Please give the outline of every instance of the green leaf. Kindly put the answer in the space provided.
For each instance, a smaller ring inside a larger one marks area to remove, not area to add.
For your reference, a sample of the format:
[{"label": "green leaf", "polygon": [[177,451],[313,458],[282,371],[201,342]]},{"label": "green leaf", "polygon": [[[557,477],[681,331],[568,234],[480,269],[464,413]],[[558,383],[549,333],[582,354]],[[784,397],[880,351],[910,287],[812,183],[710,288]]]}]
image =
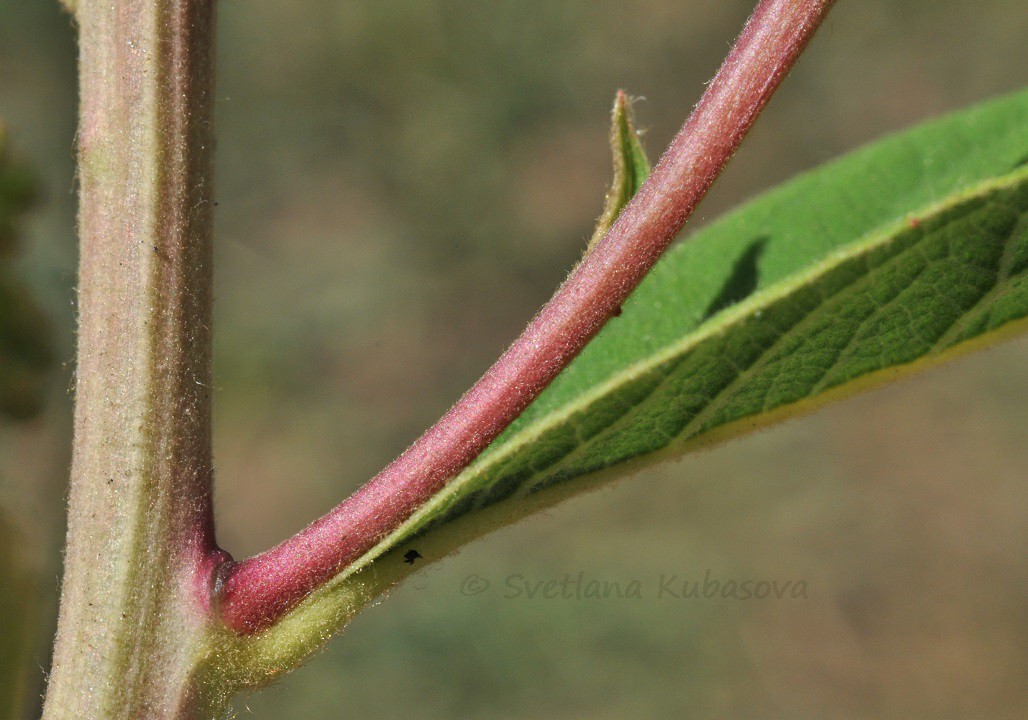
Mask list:
[{"label": "green leaf", "polygon": [[673,248],[593,343],[485,453],[368,554],[308,598],[268,633],[248,642],[249,673],[281,672],[372,598],[423,564],[405,564],[403,554],[415,548],[427,563],[484,533],[642,465],[751,430],[1025,329],[1028,310],[1028,94],[1023,92],[933,122],[879,142],[800,177],[751,202]]},{"label": "green leaf", "polygon": [[0,122],[0,413],[13,418],[26,418],[37,412],[41,404],[45,372],[52,360],[48,334],[48,323],[26,289],[11,276],[11,262],[18,248],[18,225],[34,198],[34,186],[26,169],[12,160],[7,152],[6,133]]},{"label": "green leaf", "polygon": [[483,456],[417,514],[391,542],[424,534],[478,508],[526,497],[543,489],[667,449],[677,451],[744,432],[860,388],[869,381],[936,360],[961,344],[1018,324],[1028,313],[1027,167],[1020,167],[1028,152],[1028,92],[884,140],[793,181],[739,209],[672,250],[626,304],[624,311]]},{"label": "green leaf", "polygon": [[623,209],[649,176],[651,167],[633,122],[629,98],[623,91],[619,91],[616,96],[611,116],[610,145],[612,155],[613,173],[612,184],[606,196],[603,210],[587,246],[587,252],[593,248],[604,236],[617,219]]}]

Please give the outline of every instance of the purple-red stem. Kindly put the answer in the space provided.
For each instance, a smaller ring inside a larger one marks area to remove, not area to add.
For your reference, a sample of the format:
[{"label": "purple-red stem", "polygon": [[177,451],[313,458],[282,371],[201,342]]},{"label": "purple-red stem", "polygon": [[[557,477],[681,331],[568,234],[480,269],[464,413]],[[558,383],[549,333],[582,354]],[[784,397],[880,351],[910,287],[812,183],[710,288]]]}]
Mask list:
[{"label": "purple-red stem", "polygon": [[267,628],[308,594],[372,548],[479,455],[578,354],[612,316],[658,260],[731,157],[760,112],[817,29],[834,0],[761,0],[720,70],[646,182],[605,237],[582,261],[515,343],[443,417],[395,461],[336,508],[282,544],[227,569],[220,606],[225,624],[241,633],[255,633]]}]

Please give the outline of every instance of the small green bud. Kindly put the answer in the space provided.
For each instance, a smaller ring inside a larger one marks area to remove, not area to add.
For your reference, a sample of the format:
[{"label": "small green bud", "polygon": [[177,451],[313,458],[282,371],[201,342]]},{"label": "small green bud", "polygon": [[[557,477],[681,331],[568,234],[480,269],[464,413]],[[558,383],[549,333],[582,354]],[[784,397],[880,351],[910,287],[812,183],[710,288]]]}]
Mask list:
[{"label": "small green bud", "polygon": [[614,170],[612,184],[606,196],[603,210],[587,246],[588,253],[604,236],[617,219],[623,209],[637,192],[649,175],[651,167],[633,122],[629,97],[622,91],[617,92],[611,118],[610,143]]}]

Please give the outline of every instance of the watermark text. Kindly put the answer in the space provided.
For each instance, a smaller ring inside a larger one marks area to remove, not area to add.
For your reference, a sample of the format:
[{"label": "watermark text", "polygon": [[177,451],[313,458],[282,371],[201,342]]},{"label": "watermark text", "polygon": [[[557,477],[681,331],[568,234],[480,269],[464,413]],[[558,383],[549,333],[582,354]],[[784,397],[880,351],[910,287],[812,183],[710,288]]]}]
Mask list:
[{"label": "watermark text", "polygon": [[583,571],[559,575],[534,577],[523,573],[512,573],[502,577],[492,579],[476,573],[469,574],[460,581],[459,590],[464,597],[492,594],[503,599],[528,601],[541,600],[585,601],[590,600],[640,600],[649,599],[675,601],[684,600],[808,600],[809,581],[798,578],[761,579],[751,578],[722,578],[708,568],[701,577],[675,573],[661,573],[654,576],[616,579],[591,576]]}]

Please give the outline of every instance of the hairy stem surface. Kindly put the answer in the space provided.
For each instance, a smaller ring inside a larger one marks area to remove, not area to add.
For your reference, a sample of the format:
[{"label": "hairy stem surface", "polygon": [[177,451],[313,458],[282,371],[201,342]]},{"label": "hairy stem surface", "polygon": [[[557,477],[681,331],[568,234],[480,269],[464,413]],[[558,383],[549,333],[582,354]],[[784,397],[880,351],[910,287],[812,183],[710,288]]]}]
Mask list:
[{"label": "hairy stem surface", "polygon": [[611,318],[673,240],[744,137],[833,4],[831,0],[761,0],[719,72],[645,184],[601,242],[588,255],[505,354],[448,413],[387,468],[324,517],[275,548],[235,565],[227,575],[221,605],[223,621],[238,632],[251,633],[266,629],[304,597],[370,549],[472,461],[533,401]]},{"label": "hairy stem surface", "polygon": [[189,718],[206,716],[205,700],[190,677],[198,647],[211,622],[210,591],[212,569],[222,558],[215,548],[211,515],[210,382],[211,332],[211,213],[210,209],[213,0],[79,0],[74,9],[79,29],[81,112],[78,139],[80,210],[79,344],[68,538],[56,649],[44,712],[45,719]]}]

